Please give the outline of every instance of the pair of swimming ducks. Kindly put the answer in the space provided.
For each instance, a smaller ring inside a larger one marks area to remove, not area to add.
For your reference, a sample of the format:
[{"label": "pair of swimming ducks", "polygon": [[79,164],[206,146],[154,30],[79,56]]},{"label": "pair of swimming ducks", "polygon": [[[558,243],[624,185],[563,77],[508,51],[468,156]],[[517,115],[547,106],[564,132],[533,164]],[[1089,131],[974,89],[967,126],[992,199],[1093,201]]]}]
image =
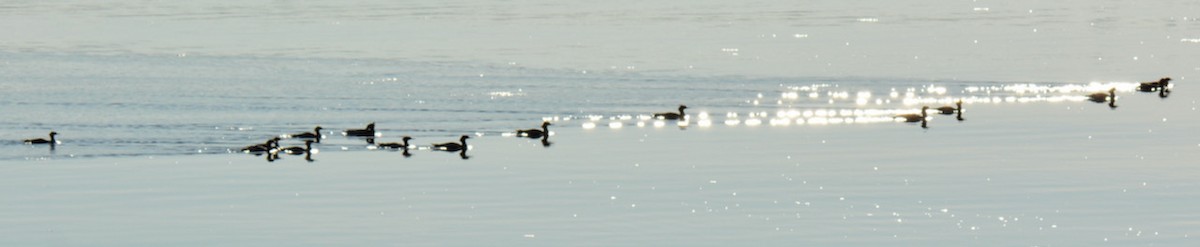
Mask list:
[{"label": "pair of swimming ducks", "polygon": [[[928,116],[926,111],[930,108],[927,106],[922,106],[920,114],[900,114],[893,117],[897,119],[902,119],[906,122],[922,122],[922,128],[927,128],[927,121],[926,119]],[[936,108],[939,114],[945,115],[949,115],[957,113],[956,118],[958,121],[962,121],[966,120],[962,116],[962,106],[963,102],[959,100],[955,102],[955,107],[945,106]]]},{"label": "pair of swimming ducks", "polygon": [[[1170,77],[1165,77],[1155,82],[1141,82],[1136,89],[1137,91],[1144,92],[1158,92],[1160,97],[1167,97],[1170,91],[1169,86]],[[1110,107],[1115,108],[1116,94],[1115,96],[1116,88],[1111,88],[1106,92],[1098,92],[1087,95],[1089,101],[1100,103],[1108,102]]]}]

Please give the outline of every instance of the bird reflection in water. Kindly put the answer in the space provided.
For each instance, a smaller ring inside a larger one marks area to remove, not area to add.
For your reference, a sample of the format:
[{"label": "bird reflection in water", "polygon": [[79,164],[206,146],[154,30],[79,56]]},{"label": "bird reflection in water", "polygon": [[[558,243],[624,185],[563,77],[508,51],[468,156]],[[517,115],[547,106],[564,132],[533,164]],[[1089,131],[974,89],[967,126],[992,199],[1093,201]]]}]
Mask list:
[{"label": "bird reflection in water", "polygon": [[459,151],[459,155],[461,159],[466,160],[470,158],[471,157],[467,155],[467,149],[462,149],[464,150]]}]

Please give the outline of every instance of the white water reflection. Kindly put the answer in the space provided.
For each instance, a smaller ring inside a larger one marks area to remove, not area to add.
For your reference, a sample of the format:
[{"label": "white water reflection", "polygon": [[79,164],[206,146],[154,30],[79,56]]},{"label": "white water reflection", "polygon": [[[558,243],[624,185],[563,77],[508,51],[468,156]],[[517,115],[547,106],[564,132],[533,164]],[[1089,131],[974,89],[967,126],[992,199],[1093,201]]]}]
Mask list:
[{"label": "white water reflection", "polygon": [[[956,101],[963,101],[963,112],[969,112],[973,105],[984,104],[994,105],[1043,103],[1050,104],[1073,104],[1085,102],[1089,99],[1085,94],[1115,88],[1119,98],[1152,95],[1137,91],[1138,82],[1092,82],[1080,84],[1039,84],[1025,83],[984,86],[976,85],[953,87],[937,85],[926,85],[918,87],[893,88],[880,92],[863,89],[848,90],[843,85],[816,84],[805,86],[780,86],[784,91],[777,94],[779,98],[772,99],[761,93],[746,101],[751,104],[759,100],[777,100],[783,102],[774,110],[732,111],[713,113],[699,106],[695,115],[682,120],[670,120],[656,119],[646,114],[586,115],[582,117],[592,123],[583,124],[584,128],[594,128],[598,125],[604,125],[614,130],[627,125],[644,126],[664,127],[668,124],[684,127],[694,124],[703,127],[712,127],[714,122],[729,126],[748,126],[795,127],[809,125],[850,124],[869,124],[903,122],[894,116],[906,114],[919,114],[921,105],[936,108],[944,106],[952,107]],[[544,119],[561,119],[566,122],[575,117],[569,116],[551,116]],[[712,119],[713,114],[724,116],[724,119]],[[886,95],[887,99],[874,97],[876,95]],[[767,106],[755,106],[763,109]]]}]

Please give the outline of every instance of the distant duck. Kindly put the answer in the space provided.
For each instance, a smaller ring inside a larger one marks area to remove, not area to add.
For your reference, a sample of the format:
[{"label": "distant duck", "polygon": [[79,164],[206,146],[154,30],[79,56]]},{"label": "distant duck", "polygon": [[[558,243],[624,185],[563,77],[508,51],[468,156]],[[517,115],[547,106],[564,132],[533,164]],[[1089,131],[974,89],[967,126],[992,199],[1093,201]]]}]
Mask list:
[{"label": "distant duck", "polygon": [[305,147],[294,146],[290,147],[282,148],[278,152],[283,152],[289,154],[296,155],[305,154],[311,152],[312,148],[312,143],[314,143],[314,140],[306,140],[305,143]]},{"label": "distant duck", "polygon": [[549,136],[548,126],[552,125],[550,122],[546,121],[541,125],[541,129],[532,129],[518,130],[516,131],[517,135],[530,138],[540,138],[544,136]]},{"label": "distant duck", "polygon": [[271,150],[279,147],[278,142],[281,138],[276,137],[271,139],[264,143],[260,144],[253,145],[242,148],[240,151],[244,152],[251,153],[267,152]]},{"label": "distant duck", "polygon": [[318,126],[316,126],[313,132],[308,132],[296,134],[289,136],[292,138],[312,139],[316,139],[318,143],[321,137],[321,133],[322,127]]},{"label": "distant duck", "polygon": [[365,129],[349,129],[344,131],[343,134],[347,136],[375,136],[376,132],[375,131],[375,124],[373,121],[372,123],[368,124]]},{"label": "distant duck", "polygon": [[1111,88],[1107,93],[1099,92],[1087,95],[1090,101],[1098,103],[1104,103],[1110,101],[1110,99],[1115,102],[1115,94],[1116,88]]},{"label": "distant duck", "polygon": [[1116,88],[1111,88],[1107,93],[1099,92],[1088,95],[1090,101],[1098,103],[1103,103],[1107,101],[1109,107],[1113,109],[1117,108],[1117,105],[1115,105],[1116,98],[1115,94]]},{"label": "distant duck", "polygon": [[906,114],[896,115],[895,118],[902,118],[907,122],[917,122],[924,121],[927,116],[927,112],[926,112],[929,107],[927,106],[922,106],[920,114]]},{"label": "distant duck", "polygon": [[408,149],[409,144],[409,140],[413,139],[414,138],[408,136],[404,136],[401,143],[394,142],[386,143],[380,143],[376,145],[381,148],[385,148],[398,149],[396,148]]},{"label": "distant duck", "polygon": [[1165,77],[1156,82],[1141,82],[1137,89],[1138,91],[1145,92],[1164,91],[1169,85],[1170,77]]},{"label": "distant duck", "polygon": [[34,139],[28,139],[22,141],[26,144],[43,144],[56,145],[57,143],[55,137],[57,133],[53,131],[49,133],[49,140],[40,138]]},{"label": "distant duck", "polygon": [[957,120],[961,121],[965,120],[962,117],[962,100],[959,100],[955,102],[956,107],[946,106],[945,106],[937,108],[939,112],[939,114],[945,115],[949,115],[957,113],[957,117],[956,115]]},{"label": "distant duck", "polygon": [[458,143],[451,142],[438,144],[433,144],[433,149],[441,151],[457,151],[464,150],[468,147],[466,141],[470,136],[464,135],[460,137],[460,142]]},{"label": "distant duck", "polygon": [[679,113],[670,112],[660,113],[656,113],[653,115],[656,119],[660,117],[667,120],[676,120],[681,119],[685,117],[684,109],[688,108],[687,107],[686,105],[680,105],[678,109]]},{"label": "distant duck", "polygon": [[939,114],[948,115],[954,114],[957,111],[961,110],[962,106],[962,101],[960,100],[955,102],[955,106],[943,106],[935,109],[939,111]]},{"label": "distant duck", "polygon": [[920,114],[906,114],[896,115],[895,118],[901,118],[905,120],[905,122],[921,122],[921,128],[927,128],[927,113],[926,111],[930,108],[927,106],[922,106]]}]

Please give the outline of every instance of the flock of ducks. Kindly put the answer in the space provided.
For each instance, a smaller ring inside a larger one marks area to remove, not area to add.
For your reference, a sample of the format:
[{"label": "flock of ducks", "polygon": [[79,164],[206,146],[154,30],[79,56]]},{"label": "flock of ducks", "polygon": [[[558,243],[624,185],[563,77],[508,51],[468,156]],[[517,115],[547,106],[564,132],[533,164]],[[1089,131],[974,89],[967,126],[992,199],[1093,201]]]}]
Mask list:
[{"label": "flock of ducks", "polygon": [[[272,138],[263,143],[251,145],[240,149],[240,152],[258,155],[266,155],[268,161],[273,161],[279,158],[280,153],[292,155],[305,155],[305,160],[312,161],[311,155],[317,151],[312,148],[313,143],[319,143],[323,137],[321,133],[322,127],[316,126],[313,131],[281,136]],[[411,156],[409,149],[418,147],[409,143],[413,138],[409,136],[402,136],[400,142],[375,143],[374,139],[377,135],[375,128],[375,123],[371,122],[364,129],[347,129],[341,134],[351,137],[366,137],[368,144],[372,144],[377,148],[402,150],[405,157]],[[466,153],[468,149],[467,140],[471,137],[462,134],[458,142],[435,143],[428,148],[437,151],[458,152],[462,159],[469,159]],[[544,121],[540,128],[515,130],[516,136],[537,139],[541,139],[542,146],[550,146],[548,139],[550,132],[548,127],[552,125],[549,121]],[[1168,88],[1171,78],[1165,77],[1156,82],[1141,82],[1135,90],[1142,92],[1158,92],[1159,96],[1165,98],[1171,92]],[[928,128],[927,122],[929,106],[922,106],[920,113],[894,115],[895,119],[911,123],[920,122],[922,128]],[[1116,109],[1116,88],[1112,88],[1105,92],[1098,92],[1086,95],[1090,101],[1098,103],[1108,103],[1109,107]],[[963,121],[962,112],[963,101],[959,100],[952,106],[943,106],[935,109],[939,114],[946,115],[956,114],[957,121]],[[680,105],[677,112],[665,112],[652,114],[656,118],[667,120],[685,120],[687,105]],[[48,139],[40,138],[23,140],[24,144],[35,145],[49,145],[52,150],[59,143],[56,139],[57,132],[51,131]],[[285,138],[294,139],[305,139],[303,147],[299,146],[280,147],[279,142]]]},{"label": "flock of ducks", "polygon": [[[313,131],[288,135],[283,135],[269,139],[264,143],[247,146],[238,151],[258,155],[266,155],[268,161],[279,159],[279,154],[300,155],[305,155],[305,160],[312,162],[312,154],[318,152],[312,148],[314,143],[319,143],[324,137],[321,133],[322,127],[316,126]],[[411,157],[410,149],[418,147],[409,143],[413,138],[409,136],[402,136],[400,142],[388,142],[374,143],[378,133],[375,130],[375,123],[371,122],[364,129],[345,129],[342,134],[349,137],[365,137],[368,144],[372,144],[374,148],[400,150],[405,157]],[[437,151],[458,152],[463,159],[470,158],[466,154],[468,147],[467,143],[468,135],[462,135],[458,142],[435,143],[428,148]],[[535,138],[542,138],[544,145],[548,145],[548,130],[549,122],[544,122],[542,129],[517,130],[518,133],[527,133],[521,136]],[[304,146],[279,147],[279,142],[285,138],[292,139],[304,139]]]}]

